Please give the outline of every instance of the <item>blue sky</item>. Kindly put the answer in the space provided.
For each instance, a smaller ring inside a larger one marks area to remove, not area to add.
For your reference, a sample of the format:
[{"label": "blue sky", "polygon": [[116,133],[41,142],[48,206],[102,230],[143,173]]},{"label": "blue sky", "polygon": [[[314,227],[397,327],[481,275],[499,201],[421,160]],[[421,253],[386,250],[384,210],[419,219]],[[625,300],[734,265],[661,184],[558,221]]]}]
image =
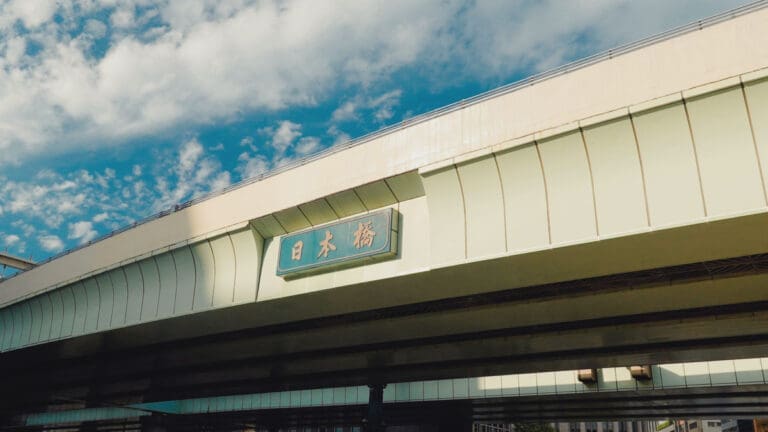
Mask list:
[{"label": "blue sky", "polygon": [[302,157],[414,116],[600,51],[615,47],[747,3],[734,0],[511,0],[335,1],[163,0],[0,0],[0,249],[38,261],[190,199],[215,191]]}]

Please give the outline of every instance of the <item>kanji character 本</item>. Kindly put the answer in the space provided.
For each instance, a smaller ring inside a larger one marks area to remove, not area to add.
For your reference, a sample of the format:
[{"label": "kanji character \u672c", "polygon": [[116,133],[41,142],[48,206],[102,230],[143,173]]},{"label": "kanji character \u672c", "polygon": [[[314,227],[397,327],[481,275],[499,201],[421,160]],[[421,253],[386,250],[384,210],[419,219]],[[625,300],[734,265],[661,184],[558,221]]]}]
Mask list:
[{"label": "kanji character \u672c", "polygon": [[373,242],[376,232],[372,230],[372,223],[373,222],[369,221],[364,223],[358,223],[358,229],[354,233],[354,246],[359,249],[364,246],[368,247],[372,246]]},{"label": "kanji character \u672c", "polygon": [[336,250],[336,246],[330,242],[333,236],[329,230],[325,230],[325,239],[320,242],[321,249],[317,257],[321,257],[327,258],[329,252]]},{"label": "kanji character \u672c", "polygon": [[302,255],[303,246],[303,242],[304,241],[300,240],[295,243],[294,244],[291,251],[291,259],[294,260],[300,260]]}]

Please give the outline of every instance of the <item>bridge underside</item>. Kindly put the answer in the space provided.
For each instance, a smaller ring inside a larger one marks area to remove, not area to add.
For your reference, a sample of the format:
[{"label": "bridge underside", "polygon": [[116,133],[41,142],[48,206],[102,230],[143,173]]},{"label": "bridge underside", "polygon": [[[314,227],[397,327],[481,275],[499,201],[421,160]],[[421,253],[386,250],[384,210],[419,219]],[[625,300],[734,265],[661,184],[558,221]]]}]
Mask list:
[{"label": "bridge underside", "polygon": [[[600,367],[762,357],[768,350],[768,258],[765,233],[766,214],[738,218],[433,270],[372,283],[200,313],[6,352],[0,359],[5,381],[0,399],[5,415],[49,410],[55,404],[109,405],[281,390]],[[562,281],[518,287],[508,275],[537,268],[544,280],[555,270]],[[581,277],[597,268],[614,270],[599,276]],[[651,266],[670,257],[683,264]],[[701,413],[715,413],[714,406],[703,406]],[[552,409],[568,400],[553,398]],[[478,407],[495,404],[484,400]]]}]

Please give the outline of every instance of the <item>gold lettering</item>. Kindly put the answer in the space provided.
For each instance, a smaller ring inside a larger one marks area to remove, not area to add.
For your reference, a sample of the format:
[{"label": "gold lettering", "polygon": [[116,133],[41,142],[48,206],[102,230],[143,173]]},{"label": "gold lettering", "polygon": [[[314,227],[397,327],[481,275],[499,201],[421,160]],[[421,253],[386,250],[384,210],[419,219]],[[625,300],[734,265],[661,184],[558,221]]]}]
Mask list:
[{"label": "gold lettering", "polygon": [[373,222],[369,221],[364,223],[358,223],[358,229],[354,233],[354,246],[358,249],[365,246],[371,248],[376,232],[372,230],[372,223]]},{"label": "gold lettering", "polygon": [[336,250],[336,246],[330,242],[333,236],[329,230],[326,230],[325,235],[325,239],[320,242],[321,249],[317,257],[327,258],[329,252]]},{"label": "gold lettering", "polygon": [[301,259],[303,247],[303,241],[300,240],[293,244],[291,259],[297,261]]}]

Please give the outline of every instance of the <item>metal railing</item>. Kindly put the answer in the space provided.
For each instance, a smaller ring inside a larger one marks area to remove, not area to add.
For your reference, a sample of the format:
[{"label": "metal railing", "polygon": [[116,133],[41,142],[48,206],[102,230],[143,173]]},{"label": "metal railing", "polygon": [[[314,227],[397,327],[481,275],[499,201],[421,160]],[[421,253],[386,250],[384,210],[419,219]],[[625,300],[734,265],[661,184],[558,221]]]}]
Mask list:
[{"label": "metal railing", "polygon": [[[313,154],[226,187],[176,205],[172,207],[110,232],[84,244],[71,248],[38,262],[38,267],[51,261],[67,255],[97,242],[105,240],[128,230],[184,209],[190,206],[216,197],[251,184],[353,147],[363,144],[372,140],[433,119],[440,116],[462,109],[469,105],[476,104],[586,67],[678,36],[703,29],[728,20],[768,7],[768,0],[758,0],[751,3],[630,43],[580,59],[532,76],[462,100],[411,118],[343,143],[332,146]],[[20,271],[2,280],[0,282],[11,279],[24,272]]]}]

